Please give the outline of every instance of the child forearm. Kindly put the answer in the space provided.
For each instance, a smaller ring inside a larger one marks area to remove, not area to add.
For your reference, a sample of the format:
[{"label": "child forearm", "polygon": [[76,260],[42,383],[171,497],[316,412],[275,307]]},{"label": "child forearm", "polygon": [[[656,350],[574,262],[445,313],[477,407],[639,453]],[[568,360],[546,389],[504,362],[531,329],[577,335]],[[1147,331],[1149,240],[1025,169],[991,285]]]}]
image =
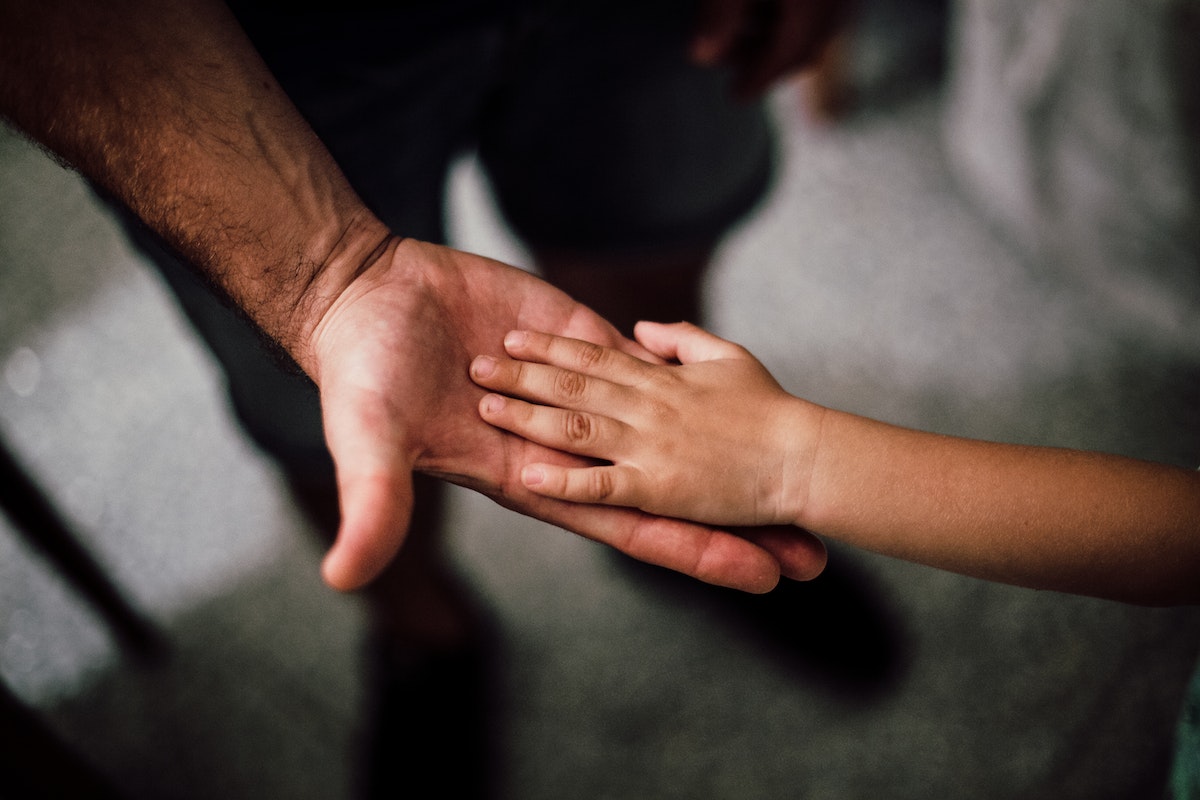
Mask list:
[{"label": "child forearm", "polygon": [[806,504],[795,522],[815,533],[888,555],[990,580],[1153,605],[1200,602],[1200,472],[1121,457],[1081,451],[1002,444],[918,432],[835,411],[826,413]]}]

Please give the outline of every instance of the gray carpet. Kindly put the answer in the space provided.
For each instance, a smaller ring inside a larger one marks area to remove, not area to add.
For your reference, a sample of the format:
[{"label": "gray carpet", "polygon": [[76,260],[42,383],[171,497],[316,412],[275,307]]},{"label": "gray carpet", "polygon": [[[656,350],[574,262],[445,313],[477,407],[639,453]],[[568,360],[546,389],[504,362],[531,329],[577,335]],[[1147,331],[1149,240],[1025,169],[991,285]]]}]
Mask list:
[{"label": "gray carpet", "polygon": [[[0,677],[132,798],[336,798],[349,796],[363,727],[359,674],[364,621],[358,599],[329,593],[317,579],[318,547],[269,464],[239,435],[224,404],[219,378],[160,287],[78,180],[9,132],[0,134],[0,430],[60,503],[117,581],[168,635],[173,654],[162,666],[140,666],[119,655],[97,622],[12,529],[0,522]],[[502,797],[537,798],[1152,798],[1161,784],[1182,687],[1200,649],[1200,616],[1192,609],[1158,610],[998,586],[834,547],[831,561],[867,581],[897,645],[898,667],[890,683],[856,691],[802,661],[785,658],[684,588],[651,579],[601,548],[456,490],[451,538],[456,561],[495,615],[503,641]],[[1053,275],[1016,257],[956,190],[941,153],[938,92],[880,93],[871,107],[837,128],[814,125],[797,108],[793,88],[776,94],[784,165],[771,200],[723,248],[709,287],[711,327],[758,353],[789,389],[821,403],[935,431],[998,439],[1086,447],[1200,466],[1200,353],[1149,325],[1122,321],[1098,277]],[[466,161],[455,175],[454,231],[463,247],[521,263],[523,254],[496,223],[474,166]],[[800,637],[845,621],[837,609],[814,601],[786,622]],[[840,644],[861,633],[847,622]]]}]

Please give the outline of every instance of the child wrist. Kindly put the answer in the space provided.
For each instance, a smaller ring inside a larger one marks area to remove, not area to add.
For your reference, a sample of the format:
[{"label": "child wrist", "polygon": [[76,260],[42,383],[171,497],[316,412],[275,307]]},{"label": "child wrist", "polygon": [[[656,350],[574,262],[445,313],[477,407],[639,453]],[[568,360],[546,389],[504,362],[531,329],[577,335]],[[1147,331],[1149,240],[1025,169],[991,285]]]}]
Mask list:
[{"label": "child wrist", "polygon": [[780,424],[779,437],[784,446],[782,479],[778,488],[780,495],[779,506],[784,523],[806,528],[810,517],[813,475],[826,409],[802,399],[792,397],[789,401]]}]

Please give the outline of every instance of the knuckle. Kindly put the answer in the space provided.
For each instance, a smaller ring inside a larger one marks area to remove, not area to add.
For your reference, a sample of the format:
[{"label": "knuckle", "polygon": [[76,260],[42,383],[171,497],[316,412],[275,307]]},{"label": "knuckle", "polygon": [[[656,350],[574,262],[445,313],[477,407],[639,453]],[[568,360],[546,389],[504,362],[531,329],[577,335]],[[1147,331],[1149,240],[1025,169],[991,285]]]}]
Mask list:
[{"label": "knuckle", "polygon": [[581,369],[585,369],[592,368],[601,364],[606,360],[606,352],[604,348],[596,344],[585,342],[578,349],[576,357],[578,365]]},{"label": "knuckle", "polygon": [[528,383],[528,372],[526,362],[516,361],[507,364],[507,369],[508,373],[505,377],[507,378],[506,385],[514,387],[521,387]]},{"label": "knuckle", "polygon": [[566,440],[576,444],[590,442],[593,438],[595,429],[592,420],[588,415],[578,412],[570,412],[565,415],[564,422]]},{"label": "knuckle", "polygon": [[585,394],[587,382],[585,376],[569,371],[560,371],[554,378],[554,394],[557,399],[568,401],[577,401]]},{"label": "knuckle", "polygon": [[588,495],[592,500],[601,501],[611,498],[615,492],[615,485],[611,471],[604,469],[595,469],[589,472],[588,481]]}]

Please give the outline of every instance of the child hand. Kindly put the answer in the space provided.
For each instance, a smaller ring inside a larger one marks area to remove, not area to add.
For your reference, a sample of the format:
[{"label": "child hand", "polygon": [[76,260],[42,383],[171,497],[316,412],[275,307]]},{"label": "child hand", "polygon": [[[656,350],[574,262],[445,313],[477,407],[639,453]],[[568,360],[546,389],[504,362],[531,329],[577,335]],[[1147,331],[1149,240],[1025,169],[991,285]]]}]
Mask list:
[{"label": "child hand", "polygon": [[544,464],[528,464],[521,473],[522,483],[533,492],[570,501],[635,507],[652,513],[712,524],[750,526],[795,523],[806,497],[822,409],[789,395],[747,350],[686,323],[668,325],[642,322],[634,332],[639,342],[654,354],[679,364],[653,365],[612,349],[542,333],[512,332],[504,343],[513,360],[479,357],[472,363],[471,376],[480,385],[499,393],[484,396],[478,408],[488,423],[543,445],[612,463],[573,468]]}]

